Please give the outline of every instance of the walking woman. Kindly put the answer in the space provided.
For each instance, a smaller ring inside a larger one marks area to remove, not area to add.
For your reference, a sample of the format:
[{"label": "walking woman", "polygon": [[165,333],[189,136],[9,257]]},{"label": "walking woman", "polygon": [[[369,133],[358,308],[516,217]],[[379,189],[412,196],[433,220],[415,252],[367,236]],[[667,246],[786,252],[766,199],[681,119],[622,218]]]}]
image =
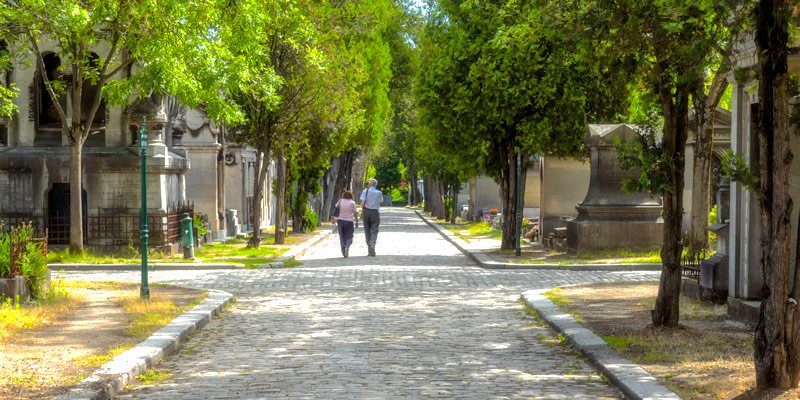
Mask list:
[{"label": "walking woman", "polygon": [[336,220],[340,239],[340,244],[343,257],[347,258],[349,255],[349,249],[353,242],[354,230],[358,225],[358,217],[356,209],[356,204],[353,198],[353,193],[349,190],[345,190],[340,199],[336,204],[339,209],[339,215]]}]

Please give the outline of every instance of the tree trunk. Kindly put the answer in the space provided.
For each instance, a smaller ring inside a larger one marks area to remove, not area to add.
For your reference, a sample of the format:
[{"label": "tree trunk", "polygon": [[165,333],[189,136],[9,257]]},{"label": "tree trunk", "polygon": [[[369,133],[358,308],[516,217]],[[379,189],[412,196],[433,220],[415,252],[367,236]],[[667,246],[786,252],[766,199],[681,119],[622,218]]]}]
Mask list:
[{"label": "tree trunk", "polygon": [[759,321],[756,328],[754,346],[757,387],[763,388],[795,388],[800,380],[800,318],[796,301],[799,293],[797,269],[791,281],[794,285],[793,297],[789,297],[789,283],[792,201],[789,194],[789,175],[793,155],[790,150],[788,125],[789,117],[787,54],[789,4],[784,0],[761,0],[756,7],[756,41],[761,60],[761,72],[759,84],[759,109],[757,127],[759,133],[761,234],[762,266],[766,288],[766,296],[761,305]]},{"label": "tree trunk", "polygon": [[339,200],[335,195],[335,184],[338,177],[339,170],[340,156],[332,158],[330,169],[329,167],[322,178],[322,192],[320,204],[319,221],[329,221],[331,218],[331,209],[330,205]]},{"label": "tree trunk", "polygon": [[[516,227],[516,171],[517,167],[516,154],[513,140],[508,140],[503,144],[502,156],[505,161],[500,176],[500,195],[502,203],[502,215],[503,221],[502,232],[501,249],[508,250],[515,249]],[[520,196],[524,195],[524,183],[526,179],[527,170],[525,157],[521,157],[520,168],[521,168],[520,181]],[[523,201],[520,201],[520,206],[524,207]]]},{"label": "tree trunk", "polygon": [[695,108],[697,117],[696,124],[696,138],[694,148],[692,206],[689,247],[691,253],[698,253],[708,248],[708,234],[704,227],[709,225],[708,215],[710,210],[711,196],[711,167],[713,155],[713,116],[721,98],[728,86],[725,72],[728,68],[727,57],[715,75],[707,96],[704,96]]},{"label": "tree trunk", "polygon": [[297,233],[304,232],[306,228],[304,218],[305,210],[307,206],[307,199],[303,199],[299,191],[304,187],[304,179],[297,180],[298,181],[292,197],[292,223],[293,231]]},{"label": "tree trunk", "polygon": [[432,178],[425,176],[423,179],[424,196],[423,203],[423,212],[431,212],[431,206],[430,195],[432,188],[431,181],[432,183]]},{"label": "tree trunk", "polygon": [[426,190],[426,207],[429,207],[432,217],[439,219],[445,219],[446,214],[445,211],[443,187],[442,183],[438,180],[429,178],[425,180],[430,182],[429,190]]},{"label": "tree trunk", "polygon": [[256,167],[254,181],[253,202],[252,209],[253,233],[248,242],[248,247],[259,247],[262,239],[261,234],[261,223],[262,217],[261,212],[262,210],[261,205],[264,195],[264,183],[267,177],[269,168],[270,147],[268,140],[258,151],[256,162]]},{"label": "tree trunk", "polygon": [[[227,236],[227,221],[226,214],[225,191],[225,163],[224,158],[226,149],[225,136],[225,128],[222,128],[220,135],[220,143],[222,146],[218,152],[217,167],[217,204],[218,208],[217,212],[218,226],[219,231],[224,231],[223,238]],[[167,134],[171,137],[171,129]]]},{"label": "tree trunk", "polygon": [[418,175],[416,168],[413,164],[410,168],[410,180],[409,184],[411,185],[409,192],[410,199],[409,204],[413,206],[419,205],[421,200],[421,194],[417,185]]},{"label": "tree trunk", "polygon": [[285,240],[287,232],[286,203],[286,160],[284,156],[284,146],[283,139],[279,138],[278,144],[276,172],[276,216],[274,238],[274,244],[285,244]]},{"label": "tree trunk", "polygon": [[[353,164],[357,156],[358,152],[356,149],[352,149],[341,154],[338,158],[338,168],[335,179],[332,196],[327,201],[326,206],[328,215],[330,215],[335,207],[336,204],[345,190],[348,189],[353,190],[352,186],[352,178]],[[355,202],[359,203],[360,193],[353,193]]]},{"label": "tree trunk", "polygon": [[685,159],[685,147],[687,138],[688,92],[685,88],[676,88],[674,96],[671,88],[663,86],[660,89],[660,99],[664,115],[663,158],[673,160],[666,172],[669,189],[663,196],[663,214],[664,220],[663,243],[661,251],[662,271],[654,310],[652,312],[652,319],[654,327],[677,327],[679,323],[679,307],[681,274],[682,232],[681,227],[683,208],[683,198]]},{"label": "tree trunk", "polygon": [[444,216],[444,221],[449,221],[451,215],[452,193],[452,186],[444,183],[442,184],[443,192]]},{"label": "tree trunk", "polygon": [[71,155],[70,162],[70,241],[69,248],[70,252],[77,253],[82,252],[84,248],[84,240],[82,186],[82,142],[80,139],[80,132],[73,131],[73,135],[78,139],[70,144]]},{"label": "tree trunk", "polygon": [[452,205],[451,220],[451,224],[456,224],[456,218],[458,211],[458,198],[459,184],[455,182],[452,186],[452,199],[451,201]]}]

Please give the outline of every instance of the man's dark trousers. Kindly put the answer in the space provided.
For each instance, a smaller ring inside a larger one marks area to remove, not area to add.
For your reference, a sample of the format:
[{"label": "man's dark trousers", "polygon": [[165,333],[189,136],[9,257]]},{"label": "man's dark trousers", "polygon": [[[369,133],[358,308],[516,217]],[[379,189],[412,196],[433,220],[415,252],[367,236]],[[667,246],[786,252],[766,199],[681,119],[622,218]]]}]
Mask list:
[{"label": "man's dark trousers", "polygon": [[375,246],[379,230],[380,220],[380,215],[379,210],[374,209],[364,208],[363,211],[363,218],[365,233],[366,241],[369,248],[373,251]]}]

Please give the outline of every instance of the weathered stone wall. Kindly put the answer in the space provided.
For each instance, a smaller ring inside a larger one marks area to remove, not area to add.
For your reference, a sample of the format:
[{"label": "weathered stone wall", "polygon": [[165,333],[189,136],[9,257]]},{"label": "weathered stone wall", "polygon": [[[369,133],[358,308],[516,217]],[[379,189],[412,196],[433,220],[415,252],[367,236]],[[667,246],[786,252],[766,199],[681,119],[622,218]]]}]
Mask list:
[{"label": "weathered stone wall", "polygon": [[578,215],[576,207],[585,197],[588,189],[591,169],[588,161],[580,161],[572,159],[566,159],[555,157],[544,157],[542,162],[541,205],[541,220],[542,236],[552,232],[554,228],[566,226],[566,221]]}]

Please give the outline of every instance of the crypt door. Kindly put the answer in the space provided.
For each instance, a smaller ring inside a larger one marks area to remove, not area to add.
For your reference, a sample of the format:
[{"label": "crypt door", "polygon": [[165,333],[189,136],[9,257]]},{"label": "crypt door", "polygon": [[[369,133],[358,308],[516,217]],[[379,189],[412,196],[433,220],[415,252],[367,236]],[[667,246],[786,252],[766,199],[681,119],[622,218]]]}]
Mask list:
[{"label": "crypt door", "polygon": [[[47,220],[48,238],[49,243],[55,245],[69,245],[70,229],[70,187],[69,183],[54,183],[47,196],[48,212]],[[87,240],[87,194],[85,190],[82,190],[82,202],[83,228],[84,244]]]}]

